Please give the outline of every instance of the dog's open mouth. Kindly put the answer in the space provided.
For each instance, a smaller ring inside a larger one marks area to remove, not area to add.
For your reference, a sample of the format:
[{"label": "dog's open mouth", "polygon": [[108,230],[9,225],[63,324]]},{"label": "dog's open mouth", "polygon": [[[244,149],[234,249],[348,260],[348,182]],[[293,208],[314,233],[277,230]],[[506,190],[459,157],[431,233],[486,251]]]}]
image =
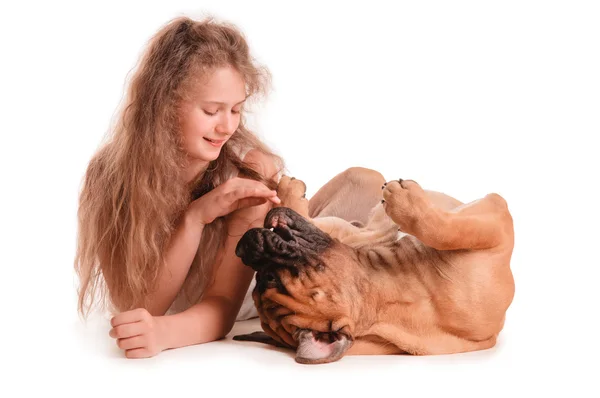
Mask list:
[{"label": "dog's open mouth", "polygon": [[292,229],[287,226],[288,225],[282,224],[278,224],[274,227],[271,227],[269,230],[277,235],[285,241],[289,243],[291,242],[295,242],[296,240]]},{"label": "dog's open mouth", "polygon": [[[287,210],[281,208],[271,210],[267,215],[265,219],[264,227],[275,233],[285,241],[288,242],[296,241],[296,235],[300,232],[295,229],[296,225],[305,220],[302,217]],[[298,220],[294,220],[294,218],[298,218]]]},{"label": "dog's open mouth", "polygon": [[330,237],[324,233],[303,217],[291,209],[282,207],[272,209],[265,218],[264,227],[274,233],[284,241],[290,244],[300,246],[308,250],[317,250],[322,247],[327,245],[330,241]]}]

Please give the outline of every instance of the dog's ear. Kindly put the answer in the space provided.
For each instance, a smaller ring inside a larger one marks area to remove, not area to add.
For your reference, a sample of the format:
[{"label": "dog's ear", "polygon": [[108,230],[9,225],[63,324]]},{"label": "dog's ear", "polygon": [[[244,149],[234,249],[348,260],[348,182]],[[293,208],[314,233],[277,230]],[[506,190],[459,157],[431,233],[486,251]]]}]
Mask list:
[{"label": "dog's ear", "polygon": [[258,342],[282,348],[291,348],[284,344],[279,342],[268,335],[262,331],[257,331],[249,334],[237,335],[233,337],[233,340],[240,341],[245,341]]}]

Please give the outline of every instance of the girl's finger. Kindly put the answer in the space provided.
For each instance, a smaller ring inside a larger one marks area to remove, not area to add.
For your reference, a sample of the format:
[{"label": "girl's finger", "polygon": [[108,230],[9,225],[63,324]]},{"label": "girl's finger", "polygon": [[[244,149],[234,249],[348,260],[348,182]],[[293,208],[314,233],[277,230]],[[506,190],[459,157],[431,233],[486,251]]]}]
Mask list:
[{"label": "girl's finger", "polygon": [[257,192],[261,192],[261,197],[263,193],[268,196],[272,196],[276,195],[276,191],[268,188],[264,183],[257,181],[249,179],[240,179],[236,185],[236,189],[239,188],[255,189]]},{"label": "girl's finger", "polygon": [[242,188],[239,188],[229,193],[224,196],[224,200],[232,203],[238,200],[249,198],[271,198],[276,197],[277,193],[273,191],[266,189],[261,189],[246,187]]},{"label": "girl's finger", "polygon": [[111,329],[109,333],[110,337],[119,339],[123,338],[127,338],[140,335],[145,331],[145,324],[139,322],[134,323],[130,323],[117,326]]},{"label": "girl's finger", "polygon": [[240,209],[242,208],[256,206],[264,204],[267,200],[264,198],[254,198],[250,197],[252,198],[247,198],[239,200],[237,204],[237,208]]},{"label": "girl's finger", "polygon": [[269,197],[268,199],[274,203],[276,204],[280,204],[281,202],[280,198],[277,196],[273,196],[275,197]]},{"label": "girl's finger", "polygon": [[133,336],[135,337],[117,339],[117,346],[121,349],[128,350],[138,348],[144,348],[146,345],[146,338],[142,335],[138,336]]},{"label": "girl's finger", "polygon": [[150,352],[146,349],[144,348],[135,348],[137,349],[126,350],[124,355],[128,358],[132,359],[143,358],[147,358],[151,356]]},{"label": "girl's finger", "polygon": [[148,320],[151,318],[151,314],[146,310],[142,308],[132,310],[123,312],[115,316],[111,319],[111,326],[115,327],[123,324],[139,322],[140,321]]}]

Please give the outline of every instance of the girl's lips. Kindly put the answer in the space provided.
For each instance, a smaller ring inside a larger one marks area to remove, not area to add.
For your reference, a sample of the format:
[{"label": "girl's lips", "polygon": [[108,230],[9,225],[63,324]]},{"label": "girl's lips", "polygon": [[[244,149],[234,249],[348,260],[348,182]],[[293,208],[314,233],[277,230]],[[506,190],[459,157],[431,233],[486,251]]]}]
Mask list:
[{"label": "girl's lips", "polygon": [[212,140],[205,137],[204,136],[204,140],[205,140],[211,145],[215,147],[219,147],[222,146],[225,141],[226,140]]}]

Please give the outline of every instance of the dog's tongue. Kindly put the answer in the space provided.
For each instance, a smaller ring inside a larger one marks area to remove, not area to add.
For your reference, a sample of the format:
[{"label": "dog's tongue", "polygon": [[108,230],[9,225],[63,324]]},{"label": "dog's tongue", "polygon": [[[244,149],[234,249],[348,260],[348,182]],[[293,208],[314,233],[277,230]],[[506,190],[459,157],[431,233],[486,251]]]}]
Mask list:
[{"label": "dog's tongue", "polygon": [[298,335],[298,346],[296,354],[296,361],[300,363],[312,364],[332,362],[340,359],[350,346],[351,342],[342,334],[339,339],[332,342],[316,338],[314,333],[309,330],[301,330]]}]

